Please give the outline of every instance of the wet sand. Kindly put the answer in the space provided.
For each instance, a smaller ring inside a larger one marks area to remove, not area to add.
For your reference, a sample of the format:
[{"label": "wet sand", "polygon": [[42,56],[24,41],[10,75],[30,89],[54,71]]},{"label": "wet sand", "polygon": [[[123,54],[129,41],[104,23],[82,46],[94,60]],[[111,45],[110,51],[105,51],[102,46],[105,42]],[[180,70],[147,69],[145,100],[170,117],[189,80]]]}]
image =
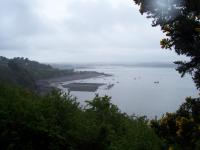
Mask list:
[{"label": "wet sand", "polygon": [[[53,87],[51,86],[56,84],[54,83],[60,83],[68,81],[72,81],[77,80],[86,79],[98,77],[104,77],[113,76],[108,74],[102,73],[101,73],[93,71],[82,71],[80,72],[75,72],[72,74],[61,77],[59,77],[47,79],[37,81],[38,90],[40,91],[47,92],[51,91],[54,88],[58,89],[56,88],[58,87],[54,86]],[[88,91],[96,91],[96,87],[97,88],[97,90],[100,85],[96,83],[90,85],[89,84],[83,85],[82,84],[78,85],[79,84],[70,85],[71,89],[71,90]]]},{"label": "wet sand", "polygon": [[89,92],[93,92],[97,91],[97,89],[101,86],[105,85],[106,84],[96,83],[69,83],[71,84],[62,85],[63,87],[68,89],[70,91],[80,91]]},{"label": "wet sand", "polygon": [[94,72],[86,71],[82,71],[84,72],[75,72],[74,74],[61,77],[49,79],[46,80],[49,82],[60,82],[71,81],[76,80],[87,79],[96,77],[105,76],[112,76],[104,73]]}]

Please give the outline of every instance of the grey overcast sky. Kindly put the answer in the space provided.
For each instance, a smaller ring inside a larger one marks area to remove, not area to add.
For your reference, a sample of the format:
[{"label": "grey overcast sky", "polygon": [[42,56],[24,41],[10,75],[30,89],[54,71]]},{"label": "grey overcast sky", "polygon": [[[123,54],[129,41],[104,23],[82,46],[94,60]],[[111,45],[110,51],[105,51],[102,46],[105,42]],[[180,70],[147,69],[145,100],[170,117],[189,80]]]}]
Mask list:
[{"label": "grey overcast sky", "polygon": [[132,0],[0,0],[0,55],[8,57],[27,57],[42,62],[51,62],[82,63],[102,62],[109,63],[124,63],[147,62],[171,62],[181,58],[172,51],[160,49],[159,40],[164,37],[159,28],[155,28],[151,27],[151,20],[147,20],[145,16],[140,15],[138,8],[133,2]]}]

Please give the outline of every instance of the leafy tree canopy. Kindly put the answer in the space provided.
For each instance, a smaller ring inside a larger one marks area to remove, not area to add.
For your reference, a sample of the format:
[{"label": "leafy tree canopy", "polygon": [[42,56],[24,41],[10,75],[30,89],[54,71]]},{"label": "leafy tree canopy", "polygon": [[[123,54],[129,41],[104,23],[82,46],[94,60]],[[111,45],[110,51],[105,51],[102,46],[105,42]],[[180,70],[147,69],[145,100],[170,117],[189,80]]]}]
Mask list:
[{"label": "leafy tree canopy", "polygon": [[87,102],[87,108],[82,108],[76,100],[76,99],[68,94],[64,94],[58,91],[53,91],[45,95],[38,95],[28,90],[25,90],[17,87],[0,84],[0,150],[39,150],[43,149],[54,150],[142,150],[160,150],[163,144],[148,124],[146,119],[138,117],[133,117],[123,113],[121,113],[117,106],[111,103],[111,98],[107,96],[101,97],[97,96],[92,100]]},{"label": "leafy tree canopy", "polygon": [[154,129],[157,134],[167,145],[167,147],[171,147],[172,149],[191,150],[199,150],[200,148],[200,98],[196,99],[189,97],[190,98],[186,98],[186,100],[175,113],[166,113],[161,119],[157,120],[152,120],[151,123],[152,128]]},{"label": "leafy tree canopy", "polygon": [[177,70],[184,76],[186,72],[191,74],[198,89],[200,88],[200,1],[198,0],[134,0],[135,3],[140,6],[140,10],[141,14],[147,14],[147,18],[153,18],[152,26],[160,26],[162,31],[166,34],[166,38],[162,39],[160,43],[161,43],[162,48],[169,49],[174,49],[178,55],[185,55],[191,59],[188,61],[180,61],[174,62],[178,65]]}]

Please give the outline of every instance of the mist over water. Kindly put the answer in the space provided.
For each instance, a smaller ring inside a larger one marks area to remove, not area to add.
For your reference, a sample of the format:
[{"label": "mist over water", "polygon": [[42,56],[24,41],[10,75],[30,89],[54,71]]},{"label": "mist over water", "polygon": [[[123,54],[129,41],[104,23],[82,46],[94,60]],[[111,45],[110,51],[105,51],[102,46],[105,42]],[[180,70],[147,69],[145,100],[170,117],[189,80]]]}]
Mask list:
[{"label": "mist over water", "polygon": [[[160,117],[167,112],[174,112],[184,101],[187,96],[198,97],[198,92],[190,76],[186,76],[182,79],[176,70],[174,68],[148,67],[114,66],[98,66],[82,69],[77,69],[77,71],[95,71],[102,72],[114,75],[110,77],[101,77],[89,79],[72,81],[71,82],[82,83],[103,83],[108,84],[100,87],[96,92],[82,92],[72,91],[71,94],[77,97],[79,102],[84,106],[85,104],[84,100],[91,100],[97,93],[101,96],[107,95],[112,97],[112,102],[118,106],[121,110],[123,112],[130,114],[142,115],[146,115],[147,117],[152,118],[156,116]],[[109,89],[108,86],[113,84],[114,86]],[[69,82],[65,82],[64,84],[68,84]],[[66,91],[68,89],[63,89]]]}]

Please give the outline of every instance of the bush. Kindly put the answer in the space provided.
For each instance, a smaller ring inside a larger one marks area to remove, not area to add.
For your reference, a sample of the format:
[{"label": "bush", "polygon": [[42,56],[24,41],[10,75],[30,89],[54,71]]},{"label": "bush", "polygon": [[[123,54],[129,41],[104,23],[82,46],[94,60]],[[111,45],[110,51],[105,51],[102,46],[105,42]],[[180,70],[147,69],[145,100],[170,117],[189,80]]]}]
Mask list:
[{"label": "bush", "polygon": [[163,140],[167,145],[168,147],[172,147],[176,149],[185,150],[192,150],[199,149],[200,137],[200,99],[198,98],[194,98],[188,97],[190,98],[186,98],[186,102],[181,105],[177,112],[173,113],[168,113],[165,115],[159,120],[153,120],[151,123],[152,129],[153,127],[155,131],[159,137],[163,139]]},{"label": "bush", "polygon": [[54,149],[91,150],[141,150],[153,150],[160,149],[161,142],[148,125],[148,121],[143,118],[132,117],[120,112],[118,108],[110,102],[111,98],[106,96],[102,97],[97,96],[91,101],[87,102],[87,107],[81,108],[75,99],[68,94],[63,95],[61,92],[56,91],[44,96],[39,96],[29,91],[18,88],[2,86],[1,84],[0,89],[0,149],[31,149],[35,150],[40,149],[49,149],[56,150]]}]

